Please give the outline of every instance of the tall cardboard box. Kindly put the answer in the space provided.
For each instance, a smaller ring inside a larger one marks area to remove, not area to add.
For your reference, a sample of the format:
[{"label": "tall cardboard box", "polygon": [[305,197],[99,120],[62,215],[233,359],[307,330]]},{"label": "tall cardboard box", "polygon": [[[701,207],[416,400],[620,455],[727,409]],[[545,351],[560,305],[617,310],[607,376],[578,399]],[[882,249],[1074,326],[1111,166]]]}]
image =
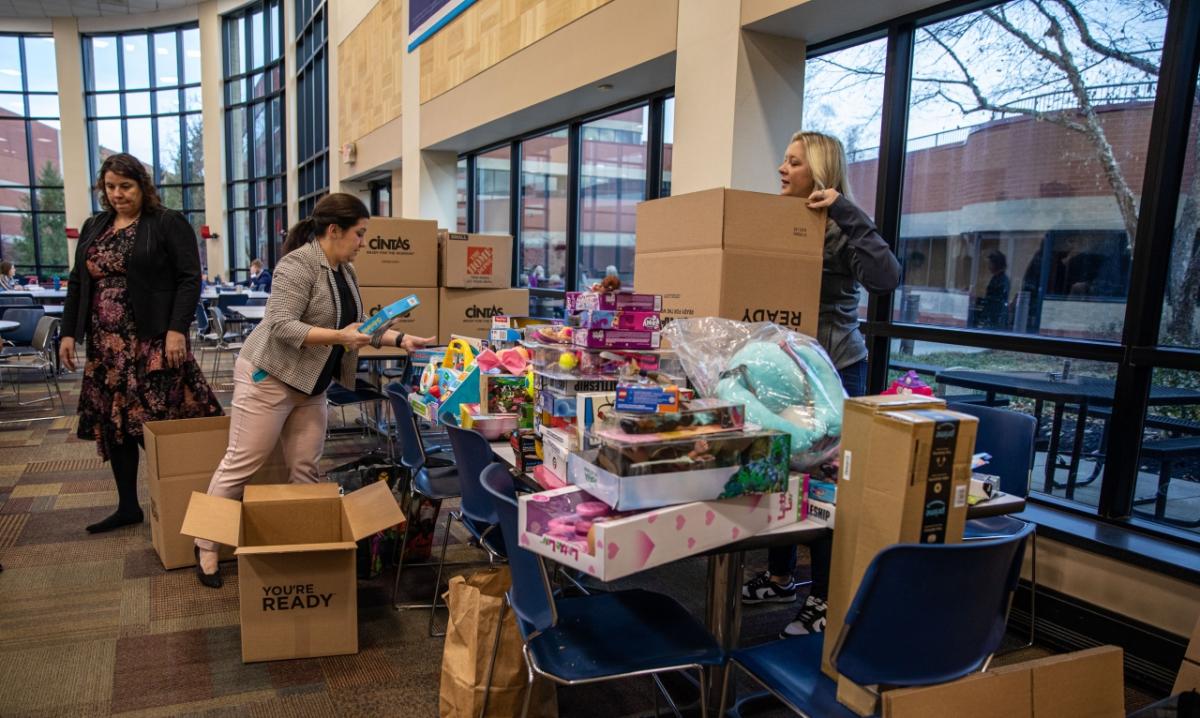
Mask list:
[{"label": "tall cardboard box", "polygon": [[447,342],[453,334],[482,339],[489,336],[493,317],[502,315],[525,316],[529,313],[529,293],[527,289],[480,290],[441,288],[439,292],[439,319],[438,336],[440,341]]},{"label": "tall cardboard box", "polygon": [[[437,288],[407,287],[385,287],[361,286],[359,290],[364,307],[364,314],[369,318],[391,303],[411,294],[416,295],[420,303],[418,307],[408,314],[395,320],[391,328],[405,333],[423,337],[438,336],[438,313],[439,295]],[[402,349],[392,346],[384,346],[377,350],[367,345],[359,350],[359,355],[363,357],[388,356],[399,356],[405,353]]]},{"label": "tall cardboard box", "polygon": [[386,528],[404,524],[405,519],[386,482],[377,482],[341,497],[338,486],[331,483],[248,486],[242,502],[198,493],[192,495],[183,528],[185,534],[237,547],[239,595],[243,662],[352,654],[358,652],[356,542]]},{"label": "tall cardboard box", "polygon": [[[164,567],[170,569],[193,566],[195,561],[192,538],[179,533],[192,492],[206,492],[212,476],[227,451],[230,416],[215,417],[149,422],[143,426],[147,464],[152,544]],[[287,483],[289,474],[283,456],[281,445],[277,444],[272,454],[262,468],[251,477],[251,484]],[[232,557],[232,548],[222,548],[222,560]]]},{"label": "tall cardboard box", "polygon": [[437,223],[432,220],[425,220],[373,217],[368,222],[364,245],[358,253],[353,265],[359,286],[408,287],[436,287],[438,278],[438,258]]},{"label": "tall cardboard box", "polygon": [[639,203],[636,228],[635,291],[663,295],[663,316],[668,319],[696,316],[715,316],[744,321],[770,321],[812,336],[816,336],[826,215],[823,211],[811,211],[800,198],[726,189],[714,189]]},{"label": "tall cardboard box", "polygon": [[885,547],[898,543],[955,543],[961,541],[966,516],[971,460],[978,420],[968,415],[945,411],[942,399],[909,395],[854,397],[845,402],[840,473],[838,485],[837,526],[834,537],[822,670],[831,677],[837,676],[830,658],[846,612],[870,561]]},{"label": "tall cardboard box", "polygon": [[513,248],[513,238],[509,235],[478,234],[451,232],[439,230],[440,286],[451,288],[475,288],[506,289],[511,287]]}]

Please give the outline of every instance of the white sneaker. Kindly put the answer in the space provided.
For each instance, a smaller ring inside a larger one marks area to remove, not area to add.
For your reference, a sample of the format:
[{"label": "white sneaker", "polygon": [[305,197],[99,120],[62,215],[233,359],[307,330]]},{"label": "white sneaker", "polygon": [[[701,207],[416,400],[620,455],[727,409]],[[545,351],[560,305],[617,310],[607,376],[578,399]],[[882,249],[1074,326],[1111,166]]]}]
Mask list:
[{"label": "white sneaker", "polygon": [[780,634],[780,638],[785,638],[815,634],[824,632],[827,620],[826,616],[827,610],[827,605],[825,600],[810,595],[803,606],[797,613],[794,619],[783,630]]},{"label": "white sneaker", "polygon": [[796,589],[795,582],[791,581],[785,586],[778,584],[771,580],[769,572],[765,572],[744,584],[742,588],[742,603],[747,604],[755,604],[769,602],[789,603],[796,600]]}]

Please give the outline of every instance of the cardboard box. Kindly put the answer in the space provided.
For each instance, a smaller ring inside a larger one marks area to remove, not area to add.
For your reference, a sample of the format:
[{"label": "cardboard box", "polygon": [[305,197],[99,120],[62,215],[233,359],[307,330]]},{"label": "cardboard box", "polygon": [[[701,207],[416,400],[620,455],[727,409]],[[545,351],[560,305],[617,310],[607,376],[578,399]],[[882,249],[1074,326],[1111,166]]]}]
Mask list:
[{"label": "cardboard box", "polygon": [[1198,621],[1193,631],[1179,672],[1174,687],[1173,693],[1176,694],[1191,690],[1200,690],[1200,621]]},{"label": "cardboard box", "polygon": [[[920,415],[919,411],[943,409],[945,403],[939,398],[911,395],[885,395],[846,399],[844,411],[840,473],[837,489],[838,522],[834,537],[827,616],[826,638],[822,656],[822,670],[831,677],[837,677],[829,656],[843,624],[843,620],[868,564],[881,549],[896,543],[922,541],[921,524],[929,468],[930,442],[936,423],[932,418]],[[962,491],[962,507],[949,500],[944,530],[934,537],[947,542],[960,542],[966,513],[966,498],[977,421],[966,415],[952,415],[956,421],[950,484],[943,488],[953,500],[957,491]]]},{"label": "cardboard box", "polygon": [[438,243],[436,221],[428,220],[373,217],[368,220],[365,244],[358,253],[353,265],[360,287],[436,287],[438,283]]},{"label": "cardboard box", "polygon": [[637,250],[638,254],[712,249],[745,250],[803,254],[819,257],[823,250],[826,223],[825,212],[808,209],[804,199],[750,191],[715,188],[640,203],[637,208]]},{"label": "cardboard box", "polygon": [[706,249],[694,251],[655,253],[638,252],[635,257],[635,287],[640,292],[654,292],[663,296],[662,320],[710,316],[750,322],[770,322],[816,337],[822,263],[821,256],[732,250]]},{"label": "cardboard box", "polygon": [[481,288],[506,289],[511,287],[513,246],[513,238],[509,235],[454,233],[441,230],[439,234],[440,286],[454,288]]},{"label": "cardboard box", "polygon": [[441,288],[439,292],[439,321],[438,334],[444,341],[452,335],[480,338],[489,337],[493,317],[500,315],[523,315],[529,312],[529,293],[527,289],[453,289]]},{"label": "cardboard box", "polygon": [[[369,318],[396,300],[411,294],[416,296],[421,304],[406,315],[397,319],[391,328],[405,333],[423,337],[438,336],[439,294],[437,288],[405,287],[386,287],[360,286],[359,290],[364,306],[364,314]],[[404,356],[404,350],[393,346],[386,346],[376,349],[368,345],[359,350],[361,357],[394,356]]]},{"label": "cardboard box", "polygon": [[[230,416],[215,417],[149,422],[144,423],[144,435],[150,503],[150,519],[152,544],[164,567],[170,569],[193,566],[195,562],[193,538],[179,533],[192,492],[206,492],[213,474],[226,453]],[[282,452],[282,446],[277,444],[273,453],[261,469],[252,476],[251,484],[287,483],[289,474]],[[222,547],[221,560],[233,557],[232,548]]]},{"label": "cardboard box", "polygon": [[698,502],[661,508],[592,524],[590,536],[567,540],[546,535],[548,518],[564,513],[569,514],[581,503],[595,499],[576,486],[519,496],[519,525],[522,547],[606,581],[615,579],[728,544],[795,521],[795,505],[798,501],[799,481],[792,479],[785,492],[739,497],[722,501]]},{"label": "cardboard box", "polygon": [[985,673],[976,673],[958,680],[933,686],[885,691],[881,697],[883,718],[958,718],[965,715],[974,718],[1117,718],[1124,715],[1123,651],[1114,645],[1095,648],[994,668]]},{"label": "cardboard box", "polygon": [[243,662],[352,654],[358,651],[356,556],[356,541],[406,521],[386,482],[375,483],[341,497],[337,485],[331,483],[248,486],[242,502],[198,493],[192,495],[182,532],[237,548]]}]

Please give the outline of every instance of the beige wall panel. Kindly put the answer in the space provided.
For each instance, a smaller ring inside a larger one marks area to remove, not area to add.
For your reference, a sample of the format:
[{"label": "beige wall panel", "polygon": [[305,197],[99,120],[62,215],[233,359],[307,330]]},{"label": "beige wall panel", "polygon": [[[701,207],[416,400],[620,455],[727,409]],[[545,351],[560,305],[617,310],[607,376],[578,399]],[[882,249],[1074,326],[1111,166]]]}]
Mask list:
[{"label": "beige wall panel", "polygon": [[811,0],[742,0],[741,7],[741,24],[746,25],[764,19],[809,2]]},{"label": "beige wall panel", "polygon": [[613,0],[479,0],[421,46],[420,73],[420,102],[424,103],[442,94],[600,7]]},{"label": "beige wall panel", "polygon": [[[61,169],[64,181],[64,198],[67,227],[79,229],[92,212],[91,173],[89,161],[89,150],[86,132],[82,66],[82,53],[76,18],[65,17],[53,19],[60,111],[60,138]],[[73,265],[76,241],[68,239],[68,263]]]},{"label": "beige wall panel", "polygon": [[337,48],[338,72],[341,80],[338,86],[341,98],[337,123],[341,143],[355,142],[400,116],[402,109],[402,65],[406,33],[401,0],[381,0]]}]

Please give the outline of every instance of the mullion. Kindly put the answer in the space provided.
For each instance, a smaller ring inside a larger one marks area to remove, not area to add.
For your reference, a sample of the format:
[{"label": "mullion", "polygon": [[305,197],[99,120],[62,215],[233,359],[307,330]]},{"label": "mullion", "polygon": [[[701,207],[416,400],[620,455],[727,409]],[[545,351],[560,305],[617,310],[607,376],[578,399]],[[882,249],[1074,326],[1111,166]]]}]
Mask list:
[{"label": "mullion", "polygon": [[18,59],[22,80],[23,106],[25,110],[23,119],[26,150],[26,162],[30,187],[29,192],[31,215],[31,228],[34,259],[34,272],[40,276],[41,262],[41,247],[38,217],[37,191],[36,186],[38,180],[35,167],[32,140],[32,126],[29,118],[31,114],[29,105],[27,60],[25,49],[25,37],[18,37]]},{"label": "mullion", "polygon": [[128,114],[126,104],[126,86],[124,74],[124,54],[123,49],[124,35],[117,34],[116,39],[118,78],[118,100],[120,108],[122,151],[127,152],[129,146],[128,141]]},{"label": "mullion", "polygon": [[[162,177],[161,156],[159,150],[157,100],[155,57],[156,51],[156,45],[153,33],[147,32],[145,35],[148,59],[148,87],[150,103],[151,143],[151,166],[154,170],[155,182],[162,183]],[[182,44],[182,34],[176,29],[175,34],[177,46]],[[183,135],[180,139],[180,157],[182,163],[183,151]],[[180,64],[178,72],[182,80],[183,68]],[[182,108],[182,95],[180,98]]]},{"label": "mullion", "polygon": [[575,291],[578,287],[578,251],[581,230],[580,209],[582,203],[580,198],[582,165],[582,122],[574,122],[568,126],[568,184],[567,269],[565,278],[564,291]]},{"label": "mullion", "polygon": [[[517,253],[521,252],[522,233],[521,229],[522,205],[521,191],[522,192],[520,152],[520,142],[514,140],[509,143],[510,155],[509,189],[510,197],[510,210],[509,214],[510,228]],[[513,286],[519,286],[517,266],[521,263],[519,259],[511,264],[511,279]],[[517,258],[522,254],[516,254]]]}]

